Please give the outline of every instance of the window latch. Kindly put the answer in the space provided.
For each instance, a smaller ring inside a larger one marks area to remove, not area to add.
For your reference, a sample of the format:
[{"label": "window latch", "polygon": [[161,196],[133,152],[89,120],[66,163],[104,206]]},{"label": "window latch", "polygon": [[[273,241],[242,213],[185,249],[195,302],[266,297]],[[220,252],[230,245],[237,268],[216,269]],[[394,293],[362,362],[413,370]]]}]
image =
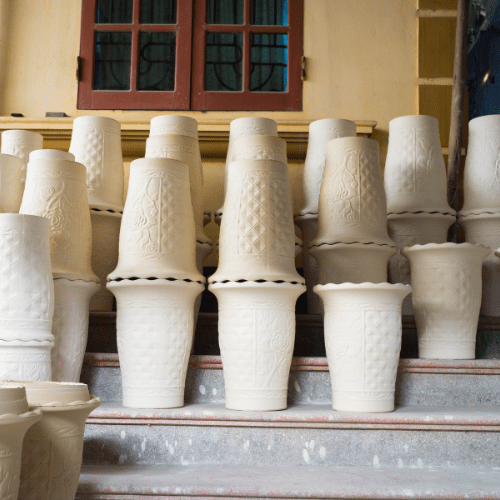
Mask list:
[{"label": "window latch", "polygon": [[302,56],[301,61],[301,77],[302,81],[306,80],[306,57],[304,56]]}]

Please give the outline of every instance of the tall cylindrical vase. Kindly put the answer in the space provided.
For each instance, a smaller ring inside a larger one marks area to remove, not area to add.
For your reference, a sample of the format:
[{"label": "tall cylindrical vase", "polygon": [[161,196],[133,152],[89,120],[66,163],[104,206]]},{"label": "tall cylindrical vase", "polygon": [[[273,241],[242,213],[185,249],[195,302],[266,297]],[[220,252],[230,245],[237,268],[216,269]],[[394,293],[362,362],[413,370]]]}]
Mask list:
[{"label": "tall cylindrical vase", "polygon": [[25,178],[25,166],[22,160],[16,156],[5,154],[0,154],[0,213],[18,213],[21,205],[24,188]]},{"label": "tall cylindrical vase", "polygon": [[404,297],[412,290],[409,285],[381,283],[377,284],[369,283],[355,284],[354,283],[318,285],[315,289],[322,299],[325,312],[325,341],[332,386],[333,409],[340,411],[367,412],[388,412],[394,410],[395,385],[400,353],[402,336],[401,305]]}]

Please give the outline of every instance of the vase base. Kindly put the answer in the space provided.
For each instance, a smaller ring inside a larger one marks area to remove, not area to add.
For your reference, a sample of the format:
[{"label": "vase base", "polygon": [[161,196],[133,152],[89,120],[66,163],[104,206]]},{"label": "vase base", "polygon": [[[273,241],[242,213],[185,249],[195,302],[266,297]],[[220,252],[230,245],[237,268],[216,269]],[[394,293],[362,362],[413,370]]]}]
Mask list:
[{"label": "vase base", "polygon": [[436,345],[419,346],[418,353],[419,351],[419,358],[424,359],[442,359],[459,360],[461,359],[466,360],[475,359],[475,342],[464,342],[465,345],[460,345],[461,342],[456,341],[454,342],[444,343],[442,342]]},{"label": "vase base", "polygon": [[390,412],[394,411],[394,395],[388,399],[376,400],[366,397],[368,398],[354,400],[343,397],[334,391],[333,392],[333,402],[332,406],[333,410],[345,412],[359,412],[382,413]]},{"label": "vase base", "polygon": [[[225,405],[227,409],[243,411],[275,411],[287,409],[287,400],[286,396],[273,398],[257,397],[245,397],[247,396],[240,397],[232,395],[226,391]],[[263,391],[257,391],[260,393]]]},{"label": "vase base", "polygon": [[146,396],[139,394],[132,394],[123,394],[123,406],[129,408],[178,408],[184,406],[184,395],[168,396]]}]

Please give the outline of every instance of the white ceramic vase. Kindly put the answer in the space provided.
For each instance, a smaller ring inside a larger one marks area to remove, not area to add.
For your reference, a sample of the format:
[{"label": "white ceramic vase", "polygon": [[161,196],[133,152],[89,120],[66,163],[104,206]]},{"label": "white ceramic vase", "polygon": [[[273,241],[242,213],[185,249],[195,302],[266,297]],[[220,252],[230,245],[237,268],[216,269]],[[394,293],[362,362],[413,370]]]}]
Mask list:
[{"label": "white ceramic vase", "polygon": [[348,137],[330,140],[327,145],[326,165],[319,200],[318,235],[310,246],[338,243],[373,243],[395,247],[395,243],[389,237],[387,231],[387,210],[385,193],[379,159],[379,145],[375,140],[359,137]]},{"label": "white ceramic vase", "polygon": [[[465,241],[475,245],[484,245],[494,251],[500,246],[500,212],[495,214],[486,213],[480,214],[472,214],[468,216],[459,218],[459,224],[464,228],[465,234]],[[494,317],[500,317],[500,262],[492,253],[483,260],[482,271],[482,294],[480,315]]]},{"label": "white ceramic vase", "polygon": [[389,214],[411,213],[423,211],[430,213],[435,212],[449,214],[455,214],[454,210],[449,207],[447,199],[447,182],[445,165],[440,140],[438,120],[432,116],[418,115],[398,117],[389,122],[389,142],[384,172],[384,183],[387,200],[387,210]]},{"label": "white ceramic vase", "polygon": [[[411,284],[410,266],[408,260],[400,252],[401,248],[412,246],[417,244],[421,245],[429,243],[445,243],[447,240],[448,228],[455,222],[456,218],[454,215],[438,213],[430,213],[422,212],[418,213],[388,214],[388,218],[389,234],[396,244],[398,248],[397,253],[389,260],[389,282],[396,283]],[[413,315],[413,309],[410,295],[403,300],[402,313],[405,316]]]},{"label": "white ceramic vase", "polygon": [[216,295],[219,307],[219,340],[225,384],[225,397],[226,407],[233,410],[256,411],[268,411],[285,409],[287,405],[287,389],[295,337],[295,304],[297,299],[305,290],[304,285],[287,283],[255,282],[246,282],[240,283],[228,282],[209,285],[209,290]]},{"label": "white ceramic vase", "polygon": [[340,284],[316,285],[315,290],[322,299],[324,305],[325,341],[332,387],[333,410],[356,412],[388,412],[394,410],[395,385],[400,354],[402,334],[401,307],[403,299],[412,289],[409,285],[381,283],[363,283],[359,284],[346,283]]},{"label": "white ceramic vase", "polygon": [[7,154],[0,154],[0,213],[18,213],[20,208],[24,189],[25,166],[22,160],[18,157]]},{"label": "white ceramic vase", "polygon": [[194,304],[196,298],[204,288],[200,283],[163,279],[151,280],[139,279],[134,281],[126,280],[109,282],[107,286],[115,295],[117,302],[117,338],[123,389],[123,406],[135,408],[171,408],[184,406],[184,388],[193,337]]},{"label": "white ceramic vase", "polygon": [[62,384],[54,382],[24,382],[30,409],[41,411],[42,418],[31,427],[26,434],[23,444],[21,474],[18,500],[37,500],[42,499],[67,500],[75,498],[78,485],[82,460],[85,423],[89,414],[100,405],[100,399],[89,395],[86,384]]},{"label": "white ceramic vase", "polygon": [[30,160],[31,161],[39,159],[57,159],[70,161],[74,162],[75,158],[73,154],[65,151],[53,149],[39,149],[31,152],[30,151],[28,165]]},{"label": "white ceramic vase", "polygon": [[483,261],[492,251],[488,248],[465,243],[460,244],[452,243],[435,244],[431,243],[426,245],[417,245],[403,248],[400,253],[410,261],[412,288],[412,299],[418,336],[419,357],[429,359],[474,359],[476,336],[481,300],[481,270]]},{"label": "white ceramic vase", "polygon": [[500,114],[477,117],[469,121],[469,130],[467,154],[465,163],[463,184],[464,194],[464,204],[460,213],[461,217],[473,214],[500,213]]},{"label": "white ceramic vase", "polygon": [[113,309],[113,295],[106,287],[107,276],[116,268],[118,260],[118,252],[120,228],[122,218],[121,214],[113,212],[91,209],[90,213],[92,228],[92,267],[96,274],[100,278],[101,288],[90,300],[90,311],[96,311],[111,312]]},{"label": "white ceramic vase", "polygon": [[0,261],[2,265],[0,271],[0,380],[51,380],[50,352],[54,343],[54,338],[51,332],[54,306],[54,294],[51,271],[49,241],[49,220],[40,217],[18,214],[0,214]]},{"label": "white ceramic vase", "polygon": [[160,115],[151,119],[150,126],[150,136],[165,135],[171,135],[171,134],[190,137],[198,141],[198,123],[196,119],[187,116],[177,115]]},{"label": "white ceramic vase", "polygon": [[121,142],[121,127],[119,122],[111,118],[95,116],[82,116],[74,119],[71,141],[69,151],[74,154],[76,161],[86,166],[86,179],[88,194],[88,202],[91,208],[103,210],[111,210],[115,212],[122,212],[123,208],[124,184],[124,169]]},{"label": "white ceramic vase", "polygon": [[288,186],[287,165],[281,162],[266,160],[241,160],[230,164],[228,170],[228,182],[225,206],[226,210],[221,226],[219,244],[219,265],[216,273],[209,278],[210,283],[216,282],[246,280],[251,281],[260,280],[304,283],[304,279],[297,273],[295,266],[295,234]]},{"label": "white ceramic vase", "polygon": [[233,161],[248,160],[270,160],[279,161],[286,164],[287,160],[286,141],[279,137],[267,135],[253,135],[249,136],[243,136],[233,141],[232,148],[232,155]]},{"label": "white ceramic vase", "polygon": [[309,126],[309,134],[307,150],[303,173],[303,185],[304,205],[298,214],[301,216],[314,215],[318,215],[318,205],[326,158],[326,148],[327,144],[330,140],[342,137],[356,137],[356,125],[353,121],[342,119],[322,119],[311,122]]},{"label": "white ceramic vase", "polygon": [[66,153],[68,159],[45,157],[38,157],[38,152],[33,152],[29,163],[25,190],[23,196],[20,213],[36,215],[48,218],[50,222],[50,248],[53,277],[98,282],[99,278],[94,273],[91,266],[92,239],[90,218],[86,186],[86,169],[82,164],[71,161],[72,154]]}]

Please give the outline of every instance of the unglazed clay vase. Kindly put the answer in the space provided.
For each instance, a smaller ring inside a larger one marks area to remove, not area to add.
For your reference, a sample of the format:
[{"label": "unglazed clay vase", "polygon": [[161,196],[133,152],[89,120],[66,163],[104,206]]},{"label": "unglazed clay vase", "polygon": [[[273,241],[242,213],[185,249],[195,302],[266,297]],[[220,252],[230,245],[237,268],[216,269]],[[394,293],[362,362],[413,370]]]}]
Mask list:
[{"label": "unglazed clay vase", "polygon": [[169,278],[205,282],[196,267],[196,252],[195,227],[190,196],[189,175],[189,168],[186,163],[172,159],[158,158],[145,158],[133,161],[130,168],[129,186],[120,232],[118,265],[116,269],[108,276],[108,280],[132,278]]},{"label": "unglazed clay vase", "polygon": [[26,389],[28,404],[32,410],[41,410],[42,418],[31,427],[26,434],[23,444],[20,486],[18,500],[37,500],[41,499],[68,500],[75,497],[78,485],[82,460],[85,423],[89,414],[100,405],[100,399],[89,395],[86,384],[62,384],[54,382],[22,382]]},{"label": "unglazed clay vase", "polygon": [[198,141],[198,123],[196,119],[187,116],[177,115],[160,115],[151,119],[150,126],[150,136],[165,135],[171,135],[171,134],[190,137]]},{"label": "unglazed clay vase", "polygon": [[89,316],[89,303],[91,298],[100,288],[100,284],[78,280],[72,281],[60,278],[54,280],[55,303],[52,332],[55,338],[51,355],[52,359],[52,380],[60,382],[76,382],[80,381],[80,375],[87,343]]},{"label": "unglazed clay vase", "polygon": [[363,283],[359,284],[346,283],[338,284],[317,285],[314,290],[321,298],[324,304],[325,342],[332,387],[333,409],[339,411],[362,412],[389,412],[394,410],[395,385],[401,347],[402,333],[401,308],[403,298],[412,290],[410,285],[379,283]]},{"label": "unglazed clay vase", "polygon": [[385,245],[354,243],[346,244],[340,243],[330,245],[326,244],[311,248],[310,253],[318,261],[319,271],[319,284],[325,285],[329,283],[337,284],[346,282],[355,283],[362,283],[367,282],[376,283],[387,282],[388,266],[389,259],[396,253],[396,248]]},{"label": "unglazed clay vase", "polygon": [[82,164],[71,161],[69,155],[67,160],[58,158],[38,158],[36,154],[29,162],[26,185],[21,206],[20,213],[36,215],[48,218],[50,222],[50,248],[53,277],[98,282],[99,278],[94,274],[91,265],[92,240],[90,218],[86,186],[86,169]]},{"label": "unglazed clay vase", "polygon": [[20,158],[23,162],[22,173],[22,184],[24,184],[26,177],[26,169],[29,159],[29,154],[35,150],[41,150],[43,147],[43,136],[40,134],[35,132],[24,130],[7,130],[2,133],[1,138],[1,153],[15,156]]},{"label": "unglazed clay vase", "polygon": [[[412,246],[417,244],[421,245],[429,243],[445,243],[447,240],[448,228],[455,222],[456,216],[448,214],[422,212],[418,213],[388,214],[388,218],[389,234],[396,243],[399,251],[389,260],[389,282],[396,283],[411,284],[410,266],[408,260],[400,252],[401,248]],[[402,315],[413,315],[413,309],[410,295],[404,299],[402,309]]]},{"label": "unglazed clay vase", "polygon": [[266,135],[252,135],[250,136],[243,136],[233,141],[232,148],[232,153],[233,161],[246,160],[270,160],[279,161],[283,163],[287,163],[286,142],[284,139],[278,137]]},{"label": "unglazed clay vase", "polygon": [[75,161],[74,155],[68,152],[63,151],[54,149],[40,149],[32,151],[29,155],[29,161],[40,159],[58,159],[71,161]]},{"label": "unglazed clay vase", "polygon": [[189,168],[189,176],[190,188],[196,231],[196,240],[202,243],[211,243],[210,239],[206,236],[203,230],[204,207],[203,206],[204,198],[202,169],[202,165],[198,141],[192,137],[170,134],[172,135],[160,135],[150,136],[146,142],[146,158],[167,158],[181,161],[187,164]]},{"label": "unglazed clay vase", "polygon": [[25,166],[22,160],[18,157],[7,154],[0,154],[0,213],[18,213],[20,208],[23,194],[24,186]]},{"label": "unglazed clay vase", "polygon": [[184,406],[184,388],[193,337],[194,301],[204,288],[200,283],[159,279],[155,280],[138,279],[133,281],[127,280],[108,282],[108,287],[117,298],[117,340],[122,378],[123,398],[123,406],[135,408],[171,408]]},{"label": "unglazed clay vase", "polygon": [[287,165],[281,162],[266,160],[242,160],[231,163],[228,169],[228,183],[225,204],[226,211],[221,224],[219,244],[219,265],[216,273],[209,278],[210,283],[216,282],[246,280],[252,281],[260,280],[304,283],[304,279],[295,270],[295,234],[288,186]]},{"label": "unglazed clay vase", "polygon": [[344,243],[373,243],[395,247],[395,243],[389,237],[387,231],[387,210],[385,193],[379,159],[379,145],[375,140],[359,137],[336,138],[328,142],[325,170],[319,200],[318,234],[311,247],[323,244]]},{"label": "unglazed clay vase", "polygon": [[88,194],[88,202],[91,208],[121,212],[123,208],[124,182],[124,169],[121,142],[121,127],[119,122],[111,118],[95,116],[82,116],[74,119],[71,141],[69,151],[74,154],[76,161],[86,166],[86,179]]},{"label": "unglazed clay vase", "polygon": [[477,117],[469,121],[469,130],[467,154],[465,165],[463,185],[464,193],[464,204],[459,216],[465,216],[473,214],[490,213],[500,213],[500,114]]},{"label": "unglazed clay vase", "polygon": [[303,183],[304,205],[299,214],[300,216],[317,215],[320,190],[325,166],[326,156],[326,148],[327,144],[330,140],[342,137],[356,137],[356,125],[353,121],[342,119],[323,119],[311,122],[309,126],[309,134],[307,152],[304,166],[303,177]]},{"label": "unglazed clay vase", "polygon": [[54,338],[51,332],[54,306],[54,294],[51,271],[49,241],[49,220],[40,217],[18,214],[0,214],[0,261],[2,265],[0,269],[0,380],[51,380],[50,352],[54,343]]},{"label": "unglazed clay vase", "polygon": [[[465,241],[475,245],[484,245],[494,251],[500,246],[500,212],[496,214],[485,213],[476,215],[472,214],[468,216],[459,218],[459,224],[464,228],[465,234]],[[480,314],[485,316],[496,317],[500,317],[500,262],[492,253],[483,260],[482,271],[482,297]]]},{"label": "unglazed clay vase", "polygon": [[406,212],[436,212],[448,214],[455,214],[454,210],[449,207],[447,199],[447,182],[445,165],[440,140],[438,120],[432,116],[418,115],[398,117],[389,122],[389,142],[384,172],[384,183],[387,200],[387,209],[388,213],[400,214]]},{"label": "unglazed clay vase", "polygon": [[[225,397],[226,407],[233,410],[256,411],[268,411],[285,409],[287,405],[287,389],[295,336],[295,304],[297,299],[305,290],[305,285],[285,283],[257,282],[228,283],[209,284],[209,290],[216,295],[219,307],[219,339],[225,384]],[[225,215],[230,215],[228,210]]]},{"label": "unglazed clay vase", "polygon": [[430,359],[474,359],[477,327],[481,302],[481,270],[483,261],[492,251],[488,248],[467,243],[449,243],[437,244],[432,243],[425,245],[418,245],[403,248],[400,253],[410,261],[412,288],[412,299],[418,336],[419,357]]},{"label": "unglazed clay vase", "polygon": [[118,213],[91,209],[90,214],[92,226],[92,267],[96,274],[100,278],[101,288],[90,300],[90,311],[96,311],[111,312],[113,309],[113,295],[106,287],[107,276],[116,268],[118,260],[118,252],[120,228],[122,215]]}]

